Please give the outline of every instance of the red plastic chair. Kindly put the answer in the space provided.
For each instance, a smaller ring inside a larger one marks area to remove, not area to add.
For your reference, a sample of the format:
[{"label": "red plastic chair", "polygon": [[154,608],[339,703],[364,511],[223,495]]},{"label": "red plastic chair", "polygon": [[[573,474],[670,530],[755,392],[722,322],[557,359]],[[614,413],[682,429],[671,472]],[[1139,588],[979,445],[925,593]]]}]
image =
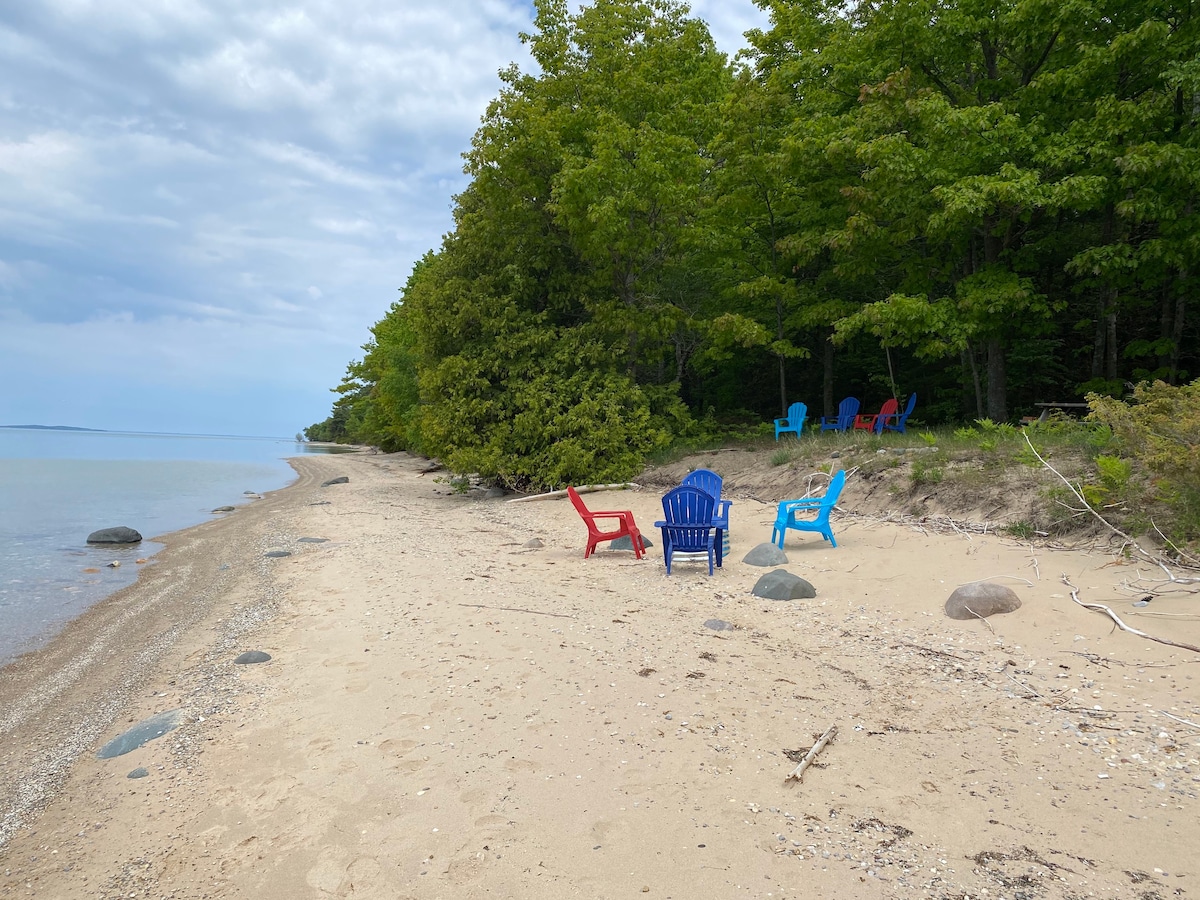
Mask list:
[{"label": "red plastic chair", "polygon": [[[629,536],[637,559],[641,559],[645,552],[644,542],[634,520],[632,512],[628,510],[614,511],[590,511],[576,491],[571,485],[567,489],[569,498],[588,528],[588,540],[585,552],[585,560],[589,557],[600,542],[613,540],[623,536]],[[602,531],[596,523],[596,519],[618,519],[619,525],[616,530]]]},{"label": "red plastic chair", "polygon": [[885,423],[889,418],[895,418],[898,411],[898,403],[896,399],[892,398],[885,401],[877,414],[856,415],[853,428],[873,431],[881,434]]}]

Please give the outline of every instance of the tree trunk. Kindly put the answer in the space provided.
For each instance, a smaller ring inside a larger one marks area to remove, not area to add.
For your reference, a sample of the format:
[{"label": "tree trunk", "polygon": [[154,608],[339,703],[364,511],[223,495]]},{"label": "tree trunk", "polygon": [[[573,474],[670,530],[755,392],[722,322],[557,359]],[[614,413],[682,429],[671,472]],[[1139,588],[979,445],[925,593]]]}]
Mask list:
[{"label": "tree trunk", "polygon": [[1184,335],[1185,314],[1187,299],[1187,284],[1189,277],[1189,271],[1184,269],[1180,271],[1179,288],[1176,295],[1175,311],[1172,335],[1172,346],[1168,379],[1168,384],[1175,385],[1178,377],[1181,348]]},{"label": "tree trunk", "polygon": [[1005,354],[1000,340],[994,338],[988,341],[987,352],[987,416],[995,423],[1007,422]]},{"label": "tree trunk", "polygon": [[824,343],[823,370],[823,394],[822,399],[825,418],[835,416],[834,397],[834,347],[831,339],[832,330]]},{"label": "tree trunk", "polygon": [[983,391],[978,368],[973,348],[969,346],[962,351],[962,362],[965,371],[969,372],[974,395],[975,407],[975,418],[980,419],[984,418]]}]

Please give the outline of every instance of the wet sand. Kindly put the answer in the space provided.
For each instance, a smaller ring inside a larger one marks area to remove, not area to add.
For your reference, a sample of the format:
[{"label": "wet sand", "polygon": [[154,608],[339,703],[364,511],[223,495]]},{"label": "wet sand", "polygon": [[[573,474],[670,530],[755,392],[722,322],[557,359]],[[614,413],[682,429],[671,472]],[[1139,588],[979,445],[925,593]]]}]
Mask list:
[{"label": "wet sand", "polygon": [[[813,535],[788,534],[786,568],[816,585],[817,599],[777,603],[750,595],[761,570],[740,560],[770,534],[773,506],[732,493],[732,554],[712,579],[700,564],[680,564],[666,577],[652,524],[661,514],[658,491],[586,495],[592,508],[630,508],[654,546],[645,560],[607,549],[584,561],[585,528],[566,500],[514,504],[455,493],[401,454],[300,458],[298,483],[221,519],[174,535],[133,586],[96,607],[47,648],[4,670],[0,689],[0,897],[90,898],[865,897],[1170,897],[1200,892],[1200,655],[1113,630],[1111,620],[1073,604],[1063,573],[1088,602],[1104,602],[1143,631],[1200,644],[1195,591],[1161,592],[1147,608],[1131,604],[1158,573],[1103,554],[1045,550],[993,535],[941,534],[835,515],[836,550]],[[1023,608],[984,622],[947,620],[941,607],[955,585],[988,578],[1015,589]],[[96,759],[100,746],[150,715],[181,709],[181,727],[121,757]],[[785,779],[799,755],[833,724],[839,732],[799,783]],[[273,656],[263,665],[234,665],[233,658],[251,648]],[[345,473],[351,483],[321,488],[323,480]]]}]

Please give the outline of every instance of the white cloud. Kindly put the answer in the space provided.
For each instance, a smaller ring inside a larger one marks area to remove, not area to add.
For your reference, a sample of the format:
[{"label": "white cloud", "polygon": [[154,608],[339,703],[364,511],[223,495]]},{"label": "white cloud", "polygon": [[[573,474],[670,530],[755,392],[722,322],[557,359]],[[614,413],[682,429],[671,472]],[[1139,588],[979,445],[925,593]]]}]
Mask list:
[{"label": "white cloud", "polygon": [[[465,186],[460,157],[500,83],[496,72],[511,62],[532,68],[517,33],[531,28],[532,5],[524,0],[42,0],[0,6],[0,378],[24,388],[0,394],[0,423],[39,422],[38,409],[58,411],[57,423],[145,429],[200,430],[181,420],[190,413],[212,431],[234,431],[220,416],[242,416],[244,431],[265,411],[227,409],[237,396],[270,393],[276,433],[289,433],[327,415],[333,388],[407,278],[412,265],[451,228],[451,196]],[[748,0],[697,0],[694,12],[710,22],[719,46],[732,53],[744,27],[766,21]],[[140,387],[121,395],[120,422],[99,422],[78,387],[115,374]]]}]

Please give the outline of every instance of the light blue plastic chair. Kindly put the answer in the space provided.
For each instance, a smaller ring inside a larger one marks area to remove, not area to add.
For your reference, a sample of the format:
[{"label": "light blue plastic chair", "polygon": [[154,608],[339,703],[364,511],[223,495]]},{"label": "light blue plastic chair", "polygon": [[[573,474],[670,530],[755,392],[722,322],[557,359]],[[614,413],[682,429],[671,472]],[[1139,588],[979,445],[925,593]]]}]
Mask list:
[{"label": "light blue plastic chair", "polygon": [[[832,478],[824,496],[794,500],[786,500],[779,503],[771,541],[783,550],[786,529],[819,532],[833,547],[837,546],[829,521],[830,513],[843,488],[845,481],[845,470],[839,470]],[[817,513],[814,519],[798,519],[798,515],[805,515],[813,512]]]},{"label": "light blue plastic chair", "polygon": [[799,438],[802,428],[807,416],[807,406],[803,403],[797,402],[790,405],[787,410],[786,417],[775,419],[775,438],[778,442],[780,434],[792,432]]}]

